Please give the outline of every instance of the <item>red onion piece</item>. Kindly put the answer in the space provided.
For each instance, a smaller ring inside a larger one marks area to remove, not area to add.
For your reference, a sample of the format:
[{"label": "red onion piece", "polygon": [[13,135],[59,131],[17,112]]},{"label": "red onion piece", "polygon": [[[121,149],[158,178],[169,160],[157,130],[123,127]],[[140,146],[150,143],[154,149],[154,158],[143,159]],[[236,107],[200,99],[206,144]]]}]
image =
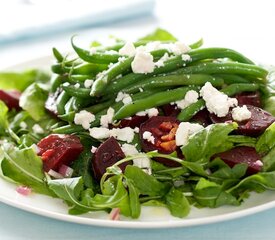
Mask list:
[{"label": "red onion piece", "polygon": [[119,220],[120,218],[120,209],[118,208],[113,208],[109,215],[110,219],[113,220]]},{"label": "red onion piece", "polygon": [[51,169],[48,171],[48,175],[49,175],[56,179],[63,179],[64,177],[64,176],[57,172]]},{"label": "red onion piece", "polygon": [[62,175],[63,177],[68,178],[72,177],[72,175],[74,170],[68,166],[63,164],[60,168],[58,172],[58,173]]},{"label": "red onion piece", "polygon": [[17,192],[22,195],[27,196],[30,194],[31,194],[32,191],[31,188],[30,188],[26,186],[18,186],[16,189]]}]

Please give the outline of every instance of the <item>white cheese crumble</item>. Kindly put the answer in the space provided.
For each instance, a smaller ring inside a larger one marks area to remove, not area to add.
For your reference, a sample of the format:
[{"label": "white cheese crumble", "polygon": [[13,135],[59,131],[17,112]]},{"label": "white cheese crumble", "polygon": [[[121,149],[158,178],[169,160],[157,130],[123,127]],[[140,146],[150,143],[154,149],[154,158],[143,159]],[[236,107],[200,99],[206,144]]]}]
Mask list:
[{"label": "white cheese crumble", "polygon": [[232,116],[233,120],[240,122],[246,120],[250,119],[252,114],[251,113],[247,108],[247,107],[248,106],[244,105],[240,107],[238,106],[232,109]]},{"label": "white cheese crumble", "polygon": [[89,129],[90,127],[90,123],[94,121],[95,119],[95,115],[85,110],[81,110],[80,112],[75,114],[74,121],[74,123],[78,125],[83,125],[81,126],[85,129]]},{"label": "white cheese crumble", "polygon": [[70,83],[69,82],[65,82],[63,85],[63,86],[67,87],[65,86],[70,86]]},{"label": "white cheese crumble", "polygon": [[118,62],[122,62],[126,60],[126,57],[123,56],[118,58]]},{"label": "white cheese crumble", "polygon": [[135,56],[134,59],[131,64],[132,70],[135,73],[140,73],[145,74],[150,73],[154,71],[155,64],[153,60],[153,56],[150,53],[142,51],[138,51]]},{"label": "white cheese crumble", "polygon": [[107,111],[106,115],[102,115],[100,119],[100,122],[101,126],[106,127],[106,129],[111,122],[112,124],[112,119],[114,115],[115,112],[113,108],[111,107],[109,107]]},{"label": "white cheese crumble", "polygon": [[[151,163],[149,158],[145,157],[141,157],[139,158],[134,158],[133,161],[133,165],[138,167],[142,169],[149,174],[151,174],[152,170],[151,169]],[[135,146],[130,144],[125,144],[127,143],[123,144],[122,144],[121,148],[125,155],[126,156],[133,156],[139,154],[139,153]]]},{"label": "white cheese crumble", "polygon": [[114,100],[117,102],[122,101],[124,105],[126,105],[132,103],[132,99],[130,95],[126,93],[124,93],[120,91],[117,95],[116,99]]},{"label": "white cheese crumble", "polygon": [[88,79],[84,81],[84,86],[85,88],[89,88],[93,85],[94,81],[95,80]]},{"label": "white cheese crumble", "polygon": [[136,113],[137,116],[144,116],[148,115],[149,119],[150,118],[154,116],[156,116],[160,113],[159,112],[157,108],[151,108],[144,111],[141,111]]},{"label": "white cheese crumble", "polygon": [[80,86],[80,85],[81,84],[77,83],[73,86],[78,89]]},{"label": "white cheese crumble", "polygon": [[190,55],[186,54],[182,54],[181,56],[183,61],[191,61],[191,59]]},{"label": "white cheese crumble", "polygon": [[180,100],[175,102],[178,108],[183,109],[192,104],[193,103],[197,102],[199,97],[199,95],[196,91],[192,90],[189,90],[185,95],[184,99]]},{"label": "white cheese crumble", "polygon": [[258,160],[254,163],[257,165],[261,167],[263,166],[263,162],[260,160]]},{"label": "white cheese crumble", "polygon": [[121,141],[126,141],[124,142],[130,143],[133,141],[135,132],[133,131],[135,130],[129,127],[121,128],[117,128],[109,129],[105,127],[95,127],[90,129],[89,128],[90,136],[96,139],[105,139],[111,137],[113,137]]},{"label": "white cheese crumble", "polygon": [[155,139],[151,132],[147,131],[145,131],[142,136],[143,138],[143,139],[147,140],[147,141],[152,143],[153,145],[155,141]]},{"label": "white cheese crumble", "polygon": [[181,42],[176,42],[173,44],[171,44],[171,51],[176,55],[181,55],[186,53],[190,51],[192,49],[189,46]]},{"label": "white cheese crumble", "polygon": [[27,128],[27,124],[23,121],[22,122],[21,121],[19,125],[22,129],[26,129]]},{"label": "white cheese crumble", "polygon": [[35,144],[32,144],[31,147],[34,151],[34,152],[38,154],[40,152],[40,148]]},{"label": "white cheese crumble", "polygon": [[164,62],[165,62],[170,58],[168,54],[169,53],[166,53],[155,63],[156,67],[160,68],[158,67],[163,67],[164,66]]},{"label": "white cheese crumble", "polygon": [[200,93],[201,97],[205,100],[207,109],[210,113],[214,113],[219,117],[223,117],[227,115],[229,111],[229,108],[236,106],[237,106],[238,102],[236,98],[230,98],[225,94],[219,91],[215,88],[214,88],[210,82],[208,82],[201,88]]},{"label": "white cheese crumble", "polygon": [[91,151],[91,153],[95,153],[97,149],[97,147],[92,146]]},{"label": "white cheese crumble", "polygon": [[91,47],[90,50],[90,55],[92,55],[96,53],[97,52],[97,48],[95,47]]},{"label": "white cheese crumble", "polygon": [[136,51],[134,44],[131,42],[126,42],[124,46],[119,50],[119,54],[122,55],[128,56],[131,57],[135,55]]},{"label": "white cheese crumble", "polygon": [[44,132],[44,131],[39,124],[34,124],[32,128],[33,132],[37,134],[43,134]]},{"label": "white cheese crumble", "polygon": [[177,147],[178,146],[182,146],[187,144],[189,138],[192,134],[196,133],[204,128],[203,127],[203,126],[199,124],[195,123],[183,122],[182,121],[179,125],[178,129],[177,129],[175,137]]}]

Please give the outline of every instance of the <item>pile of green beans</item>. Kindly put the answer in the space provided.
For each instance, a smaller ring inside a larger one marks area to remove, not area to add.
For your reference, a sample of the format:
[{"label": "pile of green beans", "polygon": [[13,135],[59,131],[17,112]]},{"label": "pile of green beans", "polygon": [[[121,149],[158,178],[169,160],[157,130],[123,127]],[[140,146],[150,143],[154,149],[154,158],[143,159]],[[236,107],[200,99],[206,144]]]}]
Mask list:
[{"label": "pile of green beans", "polygon": [[[100,46],[94,51],[78,47],[72,38],[71,43],[77,57],[72,59],[62,55],[55,47],[52,51],[56,61],[52,66],[53,76],[51,82],[51,92],[58,94],[56,101],[58,117],[64,121],[64,126],[52,130],[57,133],[74,133],[84,131],[82,127],[73,124],[75,113],[85,109],[95,115],[96,120],[90,124],[92,128],[100,125],[100,117],[106,113],[110,106],[115,110],[114,121],[133,116],[138,112],[151,108],[160,106],[183,99],[188,89],[198,91],[207,81],[214,86],[231,97],[240,92],[256,91],[265,85],[268,72],[264,69],[256,65],[249,59],[243,55],[233,50],[225,48],[202,48],[202,40],[190,45],[191,49],[188,53],[190,60],[183,60],[182,56],[175,56],[166,49],[155,50],[151,52],[155,62],[168,52],[169,58],[161,67],[156,67],[152,73],[144,74],[133,73],[131,67],[134,57],[121,56],[118,51],[126,43],[120,42],[112,46],[104,47]],[[205,107],[205,102],[200,98],[196,103],[191,104],[180,112],[177,118],[181,121],[189,121],[199,111]],[[126,105],[115,101],[119,92],[130,94],[132,102]],[[150,41],[139,41],[134,43],[135,47],[145,45]],[[88,88],[85,87],[85,80],[93,80],[92,86]]]}]

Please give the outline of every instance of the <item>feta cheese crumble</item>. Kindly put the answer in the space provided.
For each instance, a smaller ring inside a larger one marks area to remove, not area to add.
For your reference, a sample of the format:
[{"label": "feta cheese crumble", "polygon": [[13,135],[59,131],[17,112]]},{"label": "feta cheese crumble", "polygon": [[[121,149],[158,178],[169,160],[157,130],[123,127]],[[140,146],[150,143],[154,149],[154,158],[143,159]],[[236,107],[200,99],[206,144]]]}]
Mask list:
[{"label": "feta cheese crumble", "polygon": [[136,51],[134,44],[131,42],[126,42],[126,44],[119,50],[119,54],[122,55],[123,55],[131,57],[135,55]]},{"label": "feta cheese crumble", "polygon": [[81,126],[85,129],[89,129],[90,127],[90,123],[94,121],[95,119],[95,115],[85,110],[81,110],[80,112],[75,114],[74,121],[74,123],[78,125],[83,125]]},{"label": "feta cheese crumble", "polygon": [[116,99],[114,100],[117,102],[122,101],[124,105],[130,104],[132,101],[132,99],[130,95],[126,93],[124,93],[120,91],[117,95]]},{"label": "feta cheese crumble", "polygon": [[110,123],[111,125],[113,117],[115,112],[113,108],[109,107],[106,114],[101,116],[100,121],[101,126],[105,127],[107,128]]},{"label": "feta cheese crumble", "polygon": [[187,144],[189,138],[192,134],[196,133],[204,128],[202,125],[196,123],[182,122],[179,125],[178,129],[177,129],[175,137],[177,147],[178,146],[183,146]]},{"label": "feta cheese crumble", "polygon": [[92,146],[91,151],[91,153],[95,153],[97,149],[97,147]]},{"label": "feta cheese crumble", "polygon": [[157,108],[151,108],[144,111],[141,111],[136,113],[137,116],[144,116],[148,115],[149,119],[150,118],[154,116],[156,116],[160,113],[159,112]]},{"label": "feta cheese crumble", "polygon": [[192,90],[189,90],[185,95],[184,99],[177,101],[176,102],[177,107],[181,109],[183,109],[192,104],[193,103],[197,102],[199,97],[199,95],[196,91]]},{"label": "feta cheese crumble", "polygon": [[81,84],[77,83],[73,86],[78,89],[80,86],[80,85]]},{"label": "feta cheese crumble", "polygon": [[90,136],[96,139],[105,139],[111,137],[113,137],[121,141],[126,141],[124,142],[130,143],[133,141],[135,132],[133,131],[135,130],[129,127],[121,128],[117,128],[109,129],[105,127],[95,127],[90,129],[89,128]]},{"label": "feta cheese crumble", "polygon": [[27,124],[23,121],[22,122],[21,121],[19,125],[22,129],[26,129],[27,128]]},{"label": "feta cheese crumble", "polygon": [[182,54],[181,56],[183,61],[191,61],[191,59],[190,55],[186,54]]},{"label": "feta cheese crumble", "polygon": [[[147,157],[142,157],[138,158],[135,158],[131,161],[133,161],[133,165],[138,167],[142,169],[149,174],[151,174],[152,170],[151,169],[151,163],[149,158]],[[126,157],[129,156],[133,156],[139,154],[139,153],[135,146],[130,144],[125,144],[127,143],[123,144],[122,144],[121,148],[124,153]]]},{"label": "feta cheese crumble", "polygon": [[94,81],[95,80],[88,79],[84,81],[84,86],[85,88],[89,88],[93,85]]},{"label": "feta cheese crumble", "polygon": [[143,139],[147,140],[147,141],[152,143],[153,145],[155,141],[155,139],[151,132],[147,131],[145,131],[142,136],[143,138]]},{"label": "feta cheese crumble", "polygon": [[155,64],[153,60],[153,56],[149,53],[144,51],[138,51],[135,56],[134,59],[131,64],[132,69],[133,73],[140,73],[145,74],[150,73],[154,71]]},{"label": "feta cheese crumble", "polygon": [[219,91],[215,88],[214,88],[210,82],[208,82],[201,88],[200,93],[201,97],[205,100],[208,111],[215,114],[219,117],[223,117],[227,115],[229,111],[229,108],[237,106],[238,102],[236,98],[231,98],[229,97],[225,94]]},{"label": "feta cheese crumble", "polygon": [[176,55],[181,55],[186,53],[190,51],[192,49],[189,46],[184,44],[185,43],[180,42],[176,42],[173,44],[171,44],[171,51]]},{"label": "feta cheese crumble", "polygon": [[44,132],[44,131],[39,124],[34,124],[32,128],[33,132],[37,134],[43,134]]},{"label": "feta cheese crumble", "polygon": [[240,122],[246,120],[250,119],[252,114],[251,113],[247,108],[247,107],[248,106],[244,105],[240,107],[238,106],[232,109],[232,116],[233,120]]},{"label": "feta cheese crumble", "polygon": [[155,63],[156,67],[160,68],[158,67],[163,67],[164,66],[164,62],[166,62],[169,58],[169,57],[168,53],[166,53]]}]

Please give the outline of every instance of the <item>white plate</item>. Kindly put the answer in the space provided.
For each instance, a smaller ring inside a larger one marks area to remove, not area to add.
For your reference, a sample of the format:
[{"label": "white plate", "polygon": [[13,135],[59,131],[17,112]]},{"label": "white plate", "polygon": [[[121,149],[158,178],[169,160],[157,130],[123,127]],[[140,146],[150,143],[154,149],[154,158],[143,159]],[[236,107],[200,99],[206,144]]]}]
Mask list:
[{"label": "white plate", "polygon": [[[0,178],[0,201],[9,205],[37,214],[65,221],[83,224],[109,227],[124,228],[144,228],[183,227],[206,224],[228,220],[245,216],[259,212],[270,208],[275,207],[275,193],[273,192],[267,191],[261,194],[252,194],[250,198],[245,201],[240,207],[226,206],[215,209],[204,208],[200,209],[192,208],[190,215],[186,218],[182,219],[172,217],[167,209],[156,207],[143,207],[141,215],[139,219],[135,220],[123,217],[120,221],[113,221],[108,219],[108,215],[103,212],[97,212],[76,216],[67,214],[67,206],[60,200],[37,194],[32,194],[29,196],[22,196],[15,191],[16,187],[15,185]],[[33,67],[42,67],[49,66],[50,60],[48,56],[8,68],[14,70],[20,70]]]}]

